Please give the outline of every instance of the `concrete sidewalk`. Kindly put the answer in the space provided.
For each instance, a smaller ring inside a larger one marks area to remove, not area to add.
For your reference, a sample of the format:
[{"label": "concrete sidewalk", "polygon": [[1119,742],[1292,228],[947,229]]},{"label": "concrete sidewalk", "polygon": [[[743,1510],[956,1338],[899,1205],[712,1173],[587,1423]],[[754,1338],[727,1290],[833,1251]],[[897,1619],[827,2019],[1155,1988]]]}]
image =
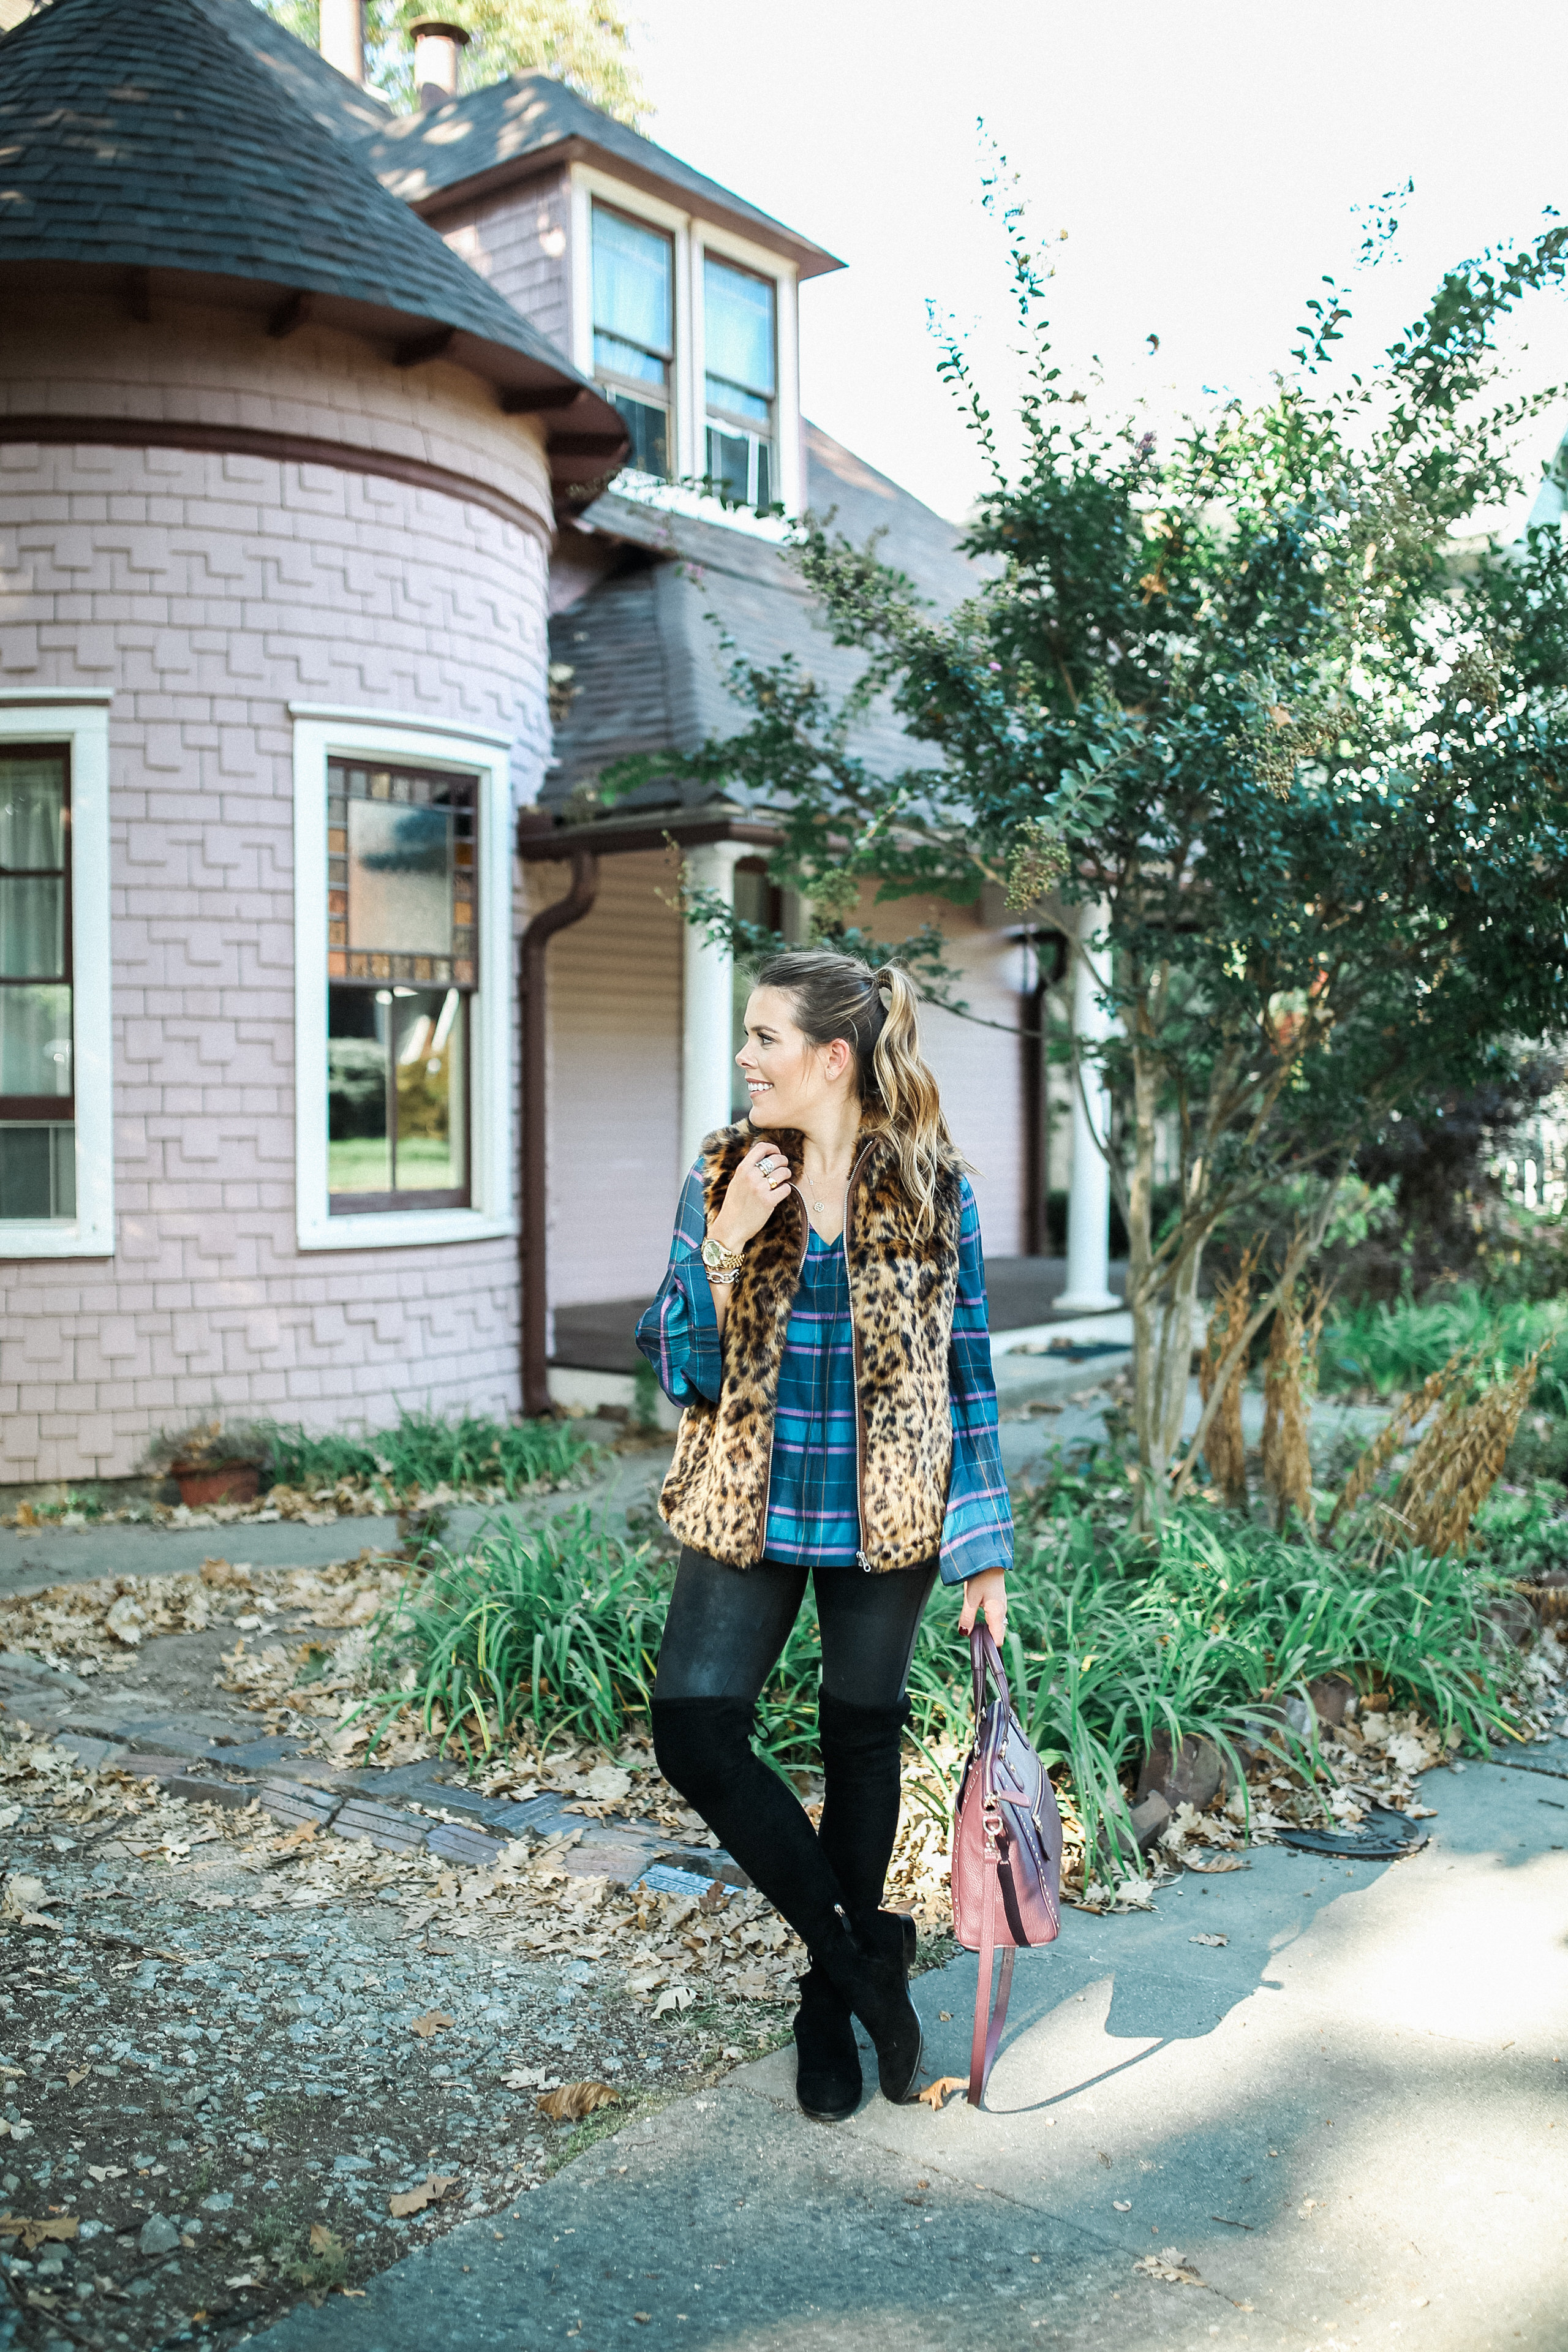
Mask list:
[{"label": "concrete sidewalk", "polygon": [[[1100,1919],[1069,1910],[1057,1947],[1020,1960],[1012,2019],[985,2111],[889,2107],[875,2095],[838,2130],[809,2124],[793,2105],[793,2053],[783,2051],[600,2144],[507,2216],[466,2225],[377,2278],[363,2301],[300,2308],[258,2340],[277,2352],[415,2352],[415,2347],[722,2346],[726,2352],[939,2352],[1042,2345],[1339,2347],[1430,2352],[1560,2352],[1568,2340],[1568,1741],[1531,1751],[1531,1772],[1473,1764],[1423,1784],[1439,1811],[1425,1849],[1395,1865],[1355,1864],[1266,1847],[1239,1874],[1184,1876],[1151,1914]],[[969,1957],[919,1981],[929,2074],[963,2070],[975,1971]],[[1203,2285],[1153,2280],[1136,2264],[1173,2247]]]}]

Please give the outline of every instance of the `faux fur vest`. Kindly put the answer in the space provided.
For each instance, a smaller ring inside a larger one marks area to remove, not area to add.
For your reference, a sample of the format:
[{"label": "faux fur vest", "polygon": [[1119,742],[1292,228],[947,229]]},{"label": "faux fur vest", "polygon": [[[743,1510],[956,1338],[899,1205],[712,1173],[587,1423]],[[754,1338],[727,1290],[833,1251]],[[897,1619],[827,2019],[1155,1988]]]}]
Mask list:
[{"label": "faux fur vest", "polygon": [[[938,1556],[943,1527],[952,1454],[949,1353],[958,1273],[962,1182],[955,1169],[939,1176],[933,1231],[919,1238],[915,1213],[899,1180],[896,1153],[884,1138],[862,1141],[849,1185],[845,1237],[854,1341],[862,1568],[881,1571],[915,1567]],[[746,1248],[723,1329],[723,1379],[717,1405],[700,1401],[686,1408],[659,1507],[681,1542],[732,1567],[750,1568],[763,1557],[775,1402],[789,1319],[809,1239],[805,1202],[793,1191]],[[717,1130],[704,1141],[706,1223],[710,1227],[735,1170],[758,1134],[746,1123]],[[799,1170],[803,1139],[792,1131],[767,1131]]]}]

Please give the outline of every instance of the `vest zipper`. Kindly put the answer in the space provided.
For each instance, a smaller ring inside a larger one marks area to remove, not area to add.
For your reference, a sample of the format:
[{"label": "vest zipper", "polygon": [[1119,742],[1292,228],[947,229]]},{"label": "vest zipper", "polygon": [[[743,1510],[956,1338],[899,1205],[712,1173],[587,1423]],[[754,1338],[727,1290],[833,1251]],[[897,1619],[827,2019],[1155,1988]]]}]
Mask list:
[{"label": "vest zipper", "polygon": [[[759,1561],[766,1557],[766,1532],[771,1496],[771,1483],[777,1411],[775,1389],[773,1412],[770,1417],[768,1457],[765,1480]],[[811,1228],[804,1196],[798,1193],[803,1230],[800,1255],[797,1265],[796,1280],[797,1291],[809,1245]]]},{"label": "vest zipper", "polygon": [[858,1566],[868,1574],[874,1572],[873,1563],[866,1549],[866,1516],[864,1496],[865,1438],[862,1397],[862,1370],[860,1336],[855,1315],[855,1303],[848,1250],[854,1189],[872,1146],[868,1144],[852,1169],[847,1186],[844,1230],[841,1238],[850,1306],[852,1349],[852,1371],[855,1389],[858,1517],[860,1542],[856,1556]]}]

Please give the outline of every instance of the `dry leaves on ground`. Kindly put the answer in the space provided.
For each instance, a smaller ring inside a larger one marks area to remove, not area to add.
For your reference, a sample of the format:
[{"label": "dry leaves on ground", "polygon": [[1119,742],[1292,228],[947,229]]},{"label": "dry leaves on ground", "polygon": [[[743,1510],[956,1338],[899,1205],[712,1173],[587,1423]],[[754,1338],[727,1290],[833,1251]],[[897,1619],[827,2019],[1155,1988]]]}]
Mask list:
[{"label": "dry leaves on ground", "polygon": [[1223,1934],[1205,1934],[1190,1935],[1189,1943],[1213,1948],[1222,1948],[1227,1946],[1228,1937]]},{"label": "dry leaves on ground", "polygon": [[412,2190],[391,2194],[388,2202],[389,2214],[395,2219],[407,2218],[423,2210],[431,2204],[441,2200],[459,2176],[440,2176],[431,2172],[423,2182]]},{"label": "dry leaves on ground", "polygon": [[620,2094],[609,2084],[593,2081],[580,2081],[563,2085],[555,2091],[538,2098],[535,2103],[538,2111],[554,2122],[577,2122],[598,2110],[618,2102]]},{"label": "dry leaves on ground", "polygon": [[1201,2286],[1205,2284],[1198,2273],[1187,2265],[1185,2256],[1174,2248],[1167,2248],[1146,2256],[1133,2265],[1135,2270],[1166,2282]]},{"label": "dry leaves on ground", "polygon": [[443,2012],[430,2011],[411,2021],[409,2030],[419,2037],[427,2039],[454,2027],[455,2021],[452,2017]]},{"label": "dry leaves on ground", "polygon": [[952,2091],[966,2088],[968,2077],[962,2075],[946,2075],[936,2079],[918,2093],[919,2101],[935,2111],[941,2110],[946,2098]]},{"label": "dry leaves on ground", "polygon": [[70,2242],[77,2238],[79,2228],[78,2217],[63,2216],[42,2219],[22,2218],[6,2213],[0,2216],[0,2234],[19,2242],[24,2252],[29,2252],[44,2242]]}]

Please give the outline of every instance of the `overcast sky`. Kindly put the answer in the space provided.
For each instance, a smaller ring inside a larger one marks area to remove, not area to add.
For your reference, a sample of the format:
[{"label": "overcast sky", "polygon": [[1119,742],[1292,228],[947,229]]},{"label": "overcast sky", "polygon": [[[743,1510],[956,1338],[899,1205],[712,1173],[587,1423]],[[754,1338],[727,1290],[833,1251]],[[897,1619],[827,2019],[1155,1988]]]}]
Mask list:
[{"label": "overcast sky", "polygon": [[[1502,238],[1529,239],[1553,202],[1568,215],[1568,9],[1555,0],[1121,0],[1117,6],[997,0],[631,0],[654,115],[651,136],[840,256],[848,268],[803,289],[803,392],[807,415],[946,515],[962,515],[982,483],[975,455],[936,375],[926,303],[973,326],[987,385],[1006,403],[1008,300],[998,236],[981,214],[979,118],[1022,177],[1037,232],[1052,238],[1063,342],[1070,360],[1100,353],[1112,407],[1146,398],[1158,421],[1201,399],[1204,385],[1254,391],[1287,359],[1304,299],[1325,272],[1349,273],[1362,238],[1354,208],[1414,178],[1395,253],[1358,286],[1366,349],[1417,314],[1446,266]],[[1568,296],[1539,298],[1520,323],[1519,385],[1568,382]],[[1543,456],[1568,420],[1568,399],[1539,434]]]}]

